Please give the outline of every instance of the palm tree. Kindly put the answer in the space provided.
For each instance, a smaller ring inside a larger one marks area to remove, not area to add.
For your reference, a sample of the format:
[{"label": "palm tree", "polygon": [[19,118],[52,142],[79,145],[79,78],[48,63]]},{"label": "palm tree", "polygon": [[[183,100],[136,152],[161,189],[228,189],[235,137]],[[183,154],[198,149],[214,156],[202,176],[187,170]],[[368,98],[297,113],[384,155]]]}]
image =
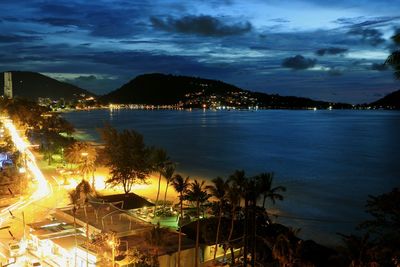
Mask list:
[{"label": "palm tree", "polygon": [[237,187],[239,195],[244,201],[244,210],[245,214],[244,223],[244,228],[243,239],[244,247],[243,251],[244,259],[244,266],[247,266],[248,241],[248,221],[249,217],[248,206],[248,189],[247,191],[249,181],[245,174],[244,170],[236,170],[233,174],[229,176],[229,180],[232,185],[236,187]]},{"label": "palm tree", "polygon": [[350,262],[350,266],[355,267],[372,266],[376,266],[376,262],[373,256],[373,252],[375,248],[373,243],[369,239],[369,234],[367,233],[362,236],[348,235],[339,234],[342,238],[344,245],[343,249]]},{"label": "palm tree", "polygon": [[156,200],[154,213],[156,213],[158,203],[159,199],[160,190],[161,182],[162,175],[166,166],[170,161],[165,150],[161,149],[155,149],[153,152],[152,163],[153,166],[153,170],[159,173],[158,188]]},{"label": "palm tree", "polygon": [[166,203],[166,199],[169,185],[173,181],[174,177],[174,173],[176,168],[175,164],[171,163],[166,166],[163,172],[163,175],[166,180],[166,185],[164,197],[163,208],[165,210]]},{"label": "palm tree", "polygon": [[88,181],[82,179],[82,181],[77,185],[75,190],[78,195],[80,201],[81,201],[84,208],[85,216],[87,217],[86,205],[89,196],[92,192],[93,191]]},{"label": "palm tree", "polygon": [[95,164],[97,157],[97,152],[95,148],[90,143],[86,142],[75,142],[67,148],[65,152],[66,159],[70,163],[77,164],[80,172],[83,174],[83,178],[86,180],[88,174],[92,173],[92,188],[95,189],[95,183],[94,174],[96,165]]},{"label": "palm tree", "polygon": [[[175,190],[179,195],[180,215],[181,220],[183,217],[183,203],[184,197],[186,194],[189,184],[189,176],[184,179],[181,175],[177,174],[176,174],[173,179],[172,184]],[[180,267],[180,262],[181,242],[181,236],[182,234],[181,229],[181,225],[179,225],[179,235],[178,254],[178,267]]]},{"label": "palm tree", "polygon": [[89,147],[88,143],[84,142],[74,142],[74,143],[67,147],[67,148],[65,151],[65,155],[66,159],[69,163],[78,164],[82,162],[82,152],[85,152],[88,148]]},{"label": "palm tree", "polygon": [[90,146],[85,147],[87,148],[81,152],[81,159],[79,167],[80,172],[82,173],[85,180],[89,179],[87,178],[90,173],[92,176],[91,183],[92,181],[92,189],[95,190],[95,179],[94,175],[96,168],[97,153],[96,149],[92,146],[88,145]]},{"label": "palm tree", "polygon": [[236,184],[229,184],[228,182],[226,191],[226,198],[230,205],[231,209],[231,223],[230,230],[227,243],[230,247],[231,251],[231,255],[232,263],[233,264],[235,259],[233,247],[231,243],[234,228],[234,224],[236,217],[236,210],[239,205],[240,207],[240,198],[239,189]]},{"label": "palm tree", "polygon": [[278,260],[282,267],[289,267],[293,265],[296,260],[296,243],[298,243],[294,241],[297,234],[299,233],[300,229],[295,229],[289,228],[287,232],[285,233],[279,234],[276,239],[272,249],[272,256],[277,260]]},{"label": "palm tree", "polygon": [[[74,234],[75,243],[75,247],[77,247],[77,239],[76,234],[77,236],[76,221],[76,213],[78,208],[79,198],[79,193],[76,189],[74,190],[68,192],[68,193],[70,201],[73,206],[72,210],[73,216]],[[75,265],[76,267],[77,259],[77,254],[75,249]]]},{"label": "palm tree", "polygon": [[216,199],[218,203],[218,220],[216,236],[214,252],[213,258],[215,261],[217,250],[217,249],[219,242],[220,226],[221,224],[223,207],[226,200],[227,190],[227,183],[223,178],[219,177],[212,179],[212,181],[213,185],[207,186],[206,189],[208,189],[210,193],[210,195]]},{"label": "palm tree", "polygon": [[187,199],[196,203],[196,215],[197,219],[196,230],[196,234],[195,255],[195,267],[198,267],[199,251],[199,244],[200,224],[200,207],[203,203],[207,201],[209,197],[210,197],[205,189],[205,185],[204,187],[205,182],[203,180],[200,184],[197,180],[194,180],[190,185],[186,195]]},{"label": "palm tree", "polygon": [[272,203],[275,204],[276,200],[283,200],[283,196],[278,192],[285,192],[286,188],[282,186],[272,187],[273,180],[274,176],[274,173],[261,173],[255,177],[256,181],[257,181],[257,185],[263,197],[263,203],[262,208],[265,209],[265,203],[267,198],[271,199]]}]

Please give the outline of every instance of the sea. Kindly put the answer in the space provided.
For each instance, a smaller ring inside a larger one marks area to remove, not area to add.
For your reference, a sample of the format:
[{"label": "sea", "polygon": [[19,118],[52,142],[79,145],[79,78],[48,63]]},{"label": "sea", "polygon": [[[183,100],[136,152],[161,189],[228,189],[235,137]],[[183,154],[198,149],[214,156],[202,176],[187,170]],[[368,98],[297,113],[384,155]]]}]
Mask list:
[{"label": "sea", "polygon": [[182,111],[174,110],[158,110],[105,109],[101,110],[67,112],[62,115],[76,127],[79,138],[101,142],[98,130],[108,123],[119,130],[132,129],[142,134],[147,145],[165,148],[171,159],[177,163],[177,171],[192,178],[209,180],[218,176],[226,178],[236,170],[244,170],[249,177],[264,172],[274,172],[274,184],[285,186],[284,200],[276,203],[267,203],[273,220],[300,230],[300,236],[305,239],[312,239],[323,244],[333,246],[340,244],[340,237],[337,233],[347,234],[358,233],[357,224],[370,217],[365,211],[365,205],[369,195],[378,195],[400,186],[400,111],[366,110],[262,110],[253,111],[203,110]]}]

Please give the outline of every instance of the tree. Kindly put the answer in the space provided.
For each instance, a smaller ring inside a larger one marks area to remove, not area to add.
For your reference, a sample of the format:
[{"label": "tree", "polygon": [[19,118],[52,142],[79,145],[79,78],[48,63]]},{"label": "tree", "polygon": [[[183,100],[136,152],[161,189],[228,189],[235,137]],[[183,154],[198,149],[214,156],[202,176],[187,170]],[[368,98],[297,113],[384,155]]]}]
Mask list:
[{"label": "tree", "polygon": [[244,266],[247,266],[248,243],[248,222],[249,218],[248,201],[248,179],[245,174],[244,170],[236,170],[233,174],[229,176],[229,181],[233,186],[237,187],[239,195],[244,201],[244,211],[245,215],[244,222],[244,228],[243,239],[244,247],[243,251],[244,257]]},{"label": "tree", "polygon": [[[75,243],[75,247],[77,247],[77,239],[76,218],[76,213],[78,208],[79,198],[79,192],[75,189],[76,190],[69,191],[68,194],[70,200],[72,205],[73,205],[72,210],[73,216],[74,234]],[[77,253],[75,249],[75,257],[74,261],[76,266],[77,258]]]},{"label": "tree", "polygon": [[88,150],[89,144],[86,142],[80,142],[78,141],[73,143],[65,149],[65,157],[67,161],[68,162],[74,164],[80,164],[82,161],[82,152]]},{"label": "tree", "polygon": [[233,233],[234,229],[234,225],[236,217],[236,210],[240,205],[240,194],[239,189],[236,184],[229,184],[228,182],[226,191],[226,198],[231,208],[231,224],[228,238],[227,242],[231,250],[231,260],[233,265],[235,258],[233,247],[231,243]]},{"label": "tree", "polygon": [[[400,79],[400,49],[398,49],[394,51],[388,57],[385,62],[385,64],[390,65],[394,70],[395,77],[398,79]],[[393,42],[394,40],[395,45],[399,46],[400,44],[400,32],[398,32],[393,36],[392,37]]]},{"label": "tree", "polygon": [[42,136],[41,149],[41,150],[44,154],[44,158],[48,160],[48,164],[51,165],[52,163],[53,155],[60,152],[62,148],[66,147],[67,146],[72,142],[72,138],[70,138],[63,136],[56,132],[45,130],[47,131],[43,131],[39,134]]},{"label": "tree", "polygon": [[90,173],[91,175],[91,186],[94,191],[95,189],[95,174],[96,166],[97,154],[97,150],[91,145],[89,145],[86,149],[82,151],[81,156],[82,160],[79,166],[80,171],[83,175],[84,180],[88,180],[88,177]]},{"label": "tree", "polygon": [[83,179],[82,180],[78,185],[77,185],[75,190],[78,195],[80,203],[82,203],[82,205],[84,208],[85,215],[87,218],[86,204],[88,201],[89,196],[92,194],[93,190],[90,185],[89,182]]},{"label": "tree", "polygon": [[272,249],[272,256],[276,259],[278,260],[282,267],[289,267],[293,266],[293,265],[296,260],[296,242],[297,244],[296,236],[300,230],[298,229],[292,229],[290,228],[284,233],[279,234],[276,239]]},{"label": "tree", "polygon": [[[175,190],[179,195],[180,216],[181,220],[183,217],[183,201],[188,189],[189,183],[189,176],[184,179],[181,175],[177,174],[176,174],[173,179],[172,184]],[[178,267],[180,267],[180,260],[182,232],[182,225],[179,224],[179,230],[178,259]]]},{"label": "tree", "polygon": [[198,267],[199,253],[199,245],[200,223],[200,206],[205,203],[208,199],[210,197],[206,191],[204,186],[205,182],[203,180],[200,184],[197,180],[194,180],[191,184],[190,182],[189,188],[187,191],[186,196],[189,201],[195,202],[196,208],[196,216],[197,220],[196,229],[196,234],[195,255],[195,267]]},{"label": "tree", "polygon": [[153,170],[154,170],[159,173],[158,188],[156,200],[155,205],[155,213],[154,211],[155,214],[157,209],[159,198],[160,190],[162,174],[163,174],[167,164],[170,162],[169,158],[167,155],[166,151],[163,149],[154,149],[152,155],[152,164]]},{"label": "tree", "polygon": [[77,164],[79,170],[83,175],[83,177],[86,181],[90,173],[92,176],[92,189],[95,190],[95,180],[94,173],[96,169],[96,162],[98,155],[97,151],[94,146],[87,142],[83,142],[77,141],[68,146],[65,152],[65,157],[68,162],[73,164]]},{"label": "tree", "polygon": [[163,208],[165,210],[166,203],[166,199],[169,185],[171,184],[174,179],[174,173],[176,168],[175,165],[176,164],[170,163],[165,168],[163,172],[163,175],[166,180],[166,185],[164,197]]},{"label": "tree", "polygon": [[145,182],[151,170],[150,157],[150,149],[145,146],[143,136],[132,130],[124,130],[120,133],[115,129],[110,126],[106,126],[101,132],[104,145],[105,164],[111,169],[111,177],[106,182],[113,186],[122,185],[125,193],[127,194],[131,191],[133,184],[140,182]]},{"label": "tree", "polygon": [[374,245],[369,239],[369,234],[365,234],[365,235],[361,237],[353,235],[348,235],[350,236],[340,234],[344,243],[344,250],[348,260],[350,261],[350,267],[356,267],[379,266],[374,259]]},{"label": "tree", "polygon": [[[400,205],[400,188],[395,188],[390,192],[375,196],[369,196],[366,207],[369,214],[372,215],[372,219],[366,221],[361,224],[360,228],[368,231],[373,236],[377,239],[375,242],[380,251],[380,256],[379,257],[383,265],[395,264],[393,262],[400,259]],[[392,258],[392,263],[389,262]]]},{"label": "tree", "polygon": [[273,204],[275,204],[276,200],[283,200],[283,196],[278,192],[285,192],[286,188],[282,186],[272,187],[273,180],[274,176],[274,173],[261,173],[254,178],[257,180],[257,185],[263,197],[262,208],[266,209],[265,208],[265,203],[268,198],[272,201]]},{"label": "tree", "polygon": [[[250,247],[251,261],[251,266],[255,267],[256,252],[255,254],[257,223],[256,224],[257,210],[258,212],[257,205],[257,201],[260,196],[261,192],[259,187],[257,181],[256,177],[251,177],[253,178],[248,179],[245,189],[244,197],[245,199],[245,231],[246,235],[245,242],[245,249]],[[248,256],[245,252],[245,258]]]},{"label": "tree", "polygon": [[211,197],[215,198],[217,200],[218,210],[218,221],[216,233],[215,246],[213,258],[215,261],[216,255],[216,254],[219,242],[219,238],[221,222],[223,209],[226,199],[227,191],[227,181],[226,181],[220,177],[219,177],[212,179],[212,181],[213,185],[207,186],[207,190],[209,190]]}]

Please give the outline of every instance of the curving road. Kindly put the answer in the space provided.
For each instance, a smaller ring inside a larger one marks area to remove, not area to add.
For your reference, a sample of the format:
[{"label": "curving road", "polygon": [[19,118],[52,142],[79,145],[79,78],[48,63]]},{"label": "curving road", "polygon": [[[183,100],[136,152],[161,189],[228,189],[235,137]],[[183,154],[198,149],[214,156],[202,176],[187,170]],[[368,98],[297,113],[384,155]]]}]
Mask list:
[{"label": "curving road", "polygon": [[[0,262],[2,263],[9,262],[8,245],[13,239],[8,231],[9,229],[16,240],[23,239],[24,235],[24,224],[42,219],[50,213],[57,205],[60,201],[59,197],[63,195],[59,186],[53,190],[53,186],[49,183],[36,163],[36,159],[32,152],[29,150],[30,145],[19,132],[11,120],[6,117],[1,117],[0,120],[10,135],[13,142],[18,151],[26,155],[26,171],[34,178],[36,185],[36,190],[29,195],[23,196],[15,203],[1,210],[0,211],[0,229],[3,228],[0,232],[0,243],[3,247],[0,247]],[[25,266],[25,257],[21,257],[22,259],[18,258],[16,264],[10,264],[10,266]],[[23,220],[23,214],[25,215]],[[31,256],[25,256],[29,258]]]}]

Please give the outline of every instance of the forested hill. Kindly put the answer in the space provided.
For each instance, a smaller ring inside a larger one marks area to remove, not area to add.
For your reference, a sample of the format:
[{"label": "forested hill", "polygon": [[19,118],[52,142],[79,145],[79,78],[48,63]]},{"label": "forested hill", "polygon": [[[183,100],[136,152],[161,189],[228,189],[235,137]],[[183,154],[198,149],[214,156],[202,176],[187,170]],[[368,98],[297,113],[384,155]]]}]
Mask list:
[{"label": "forested hill", "polygon": [[376,108],[385,108],[394,109],[400,109],[400,90],[396,90],[398,91],[393,92],[378,100],[369,104],[369,106]]},{"label": "forested hill", "polygon": [[[54,99],[58,99],[63,98],[66,100],[71,100],[84,93],[87,96],[94,96],[94,94],[78,87],[49,77],[36,72],[16,71],[12,71],[13,92],[13,96],[23,98],[34,101],[37,101],[39,97]],[[3,93],[4,83],[4,74],[3,71],[0,75],[0,82],[1,94]]]},{"label": "forested hill", "polygon": [[206,94],[224,94],[229,91],[236,92],[242,91],[241,89],[229,84],[219,81],[192,77],[184,76],[165,75],[163,74],[155,73],[153,74],[146,74],[138,76],[118,89],[102,97],[101,99],[108,102],[121,103],[132,103],[155,104],[174,104],[185,98],[187,94],[201,92],[204,90]]},{"label": "forested hill", "polygon": [[103,103],[134,104],[161,105],[179,105],[185,107],[200,107],[204,106],[209,107],[227,106],[234,107],[245,107],[256,106],[270,108],[307,108],[311,107],[324,108],[331,106],[334,108],[351,108],[352,105],[331,103],[322,101],[317,101],[306,98],[288,96],[284,96],[253,92],[241,89],[233,85],[220,81],[194,77],[169,75],[154,73],[138,76],[118,89],[100,98]]}]

